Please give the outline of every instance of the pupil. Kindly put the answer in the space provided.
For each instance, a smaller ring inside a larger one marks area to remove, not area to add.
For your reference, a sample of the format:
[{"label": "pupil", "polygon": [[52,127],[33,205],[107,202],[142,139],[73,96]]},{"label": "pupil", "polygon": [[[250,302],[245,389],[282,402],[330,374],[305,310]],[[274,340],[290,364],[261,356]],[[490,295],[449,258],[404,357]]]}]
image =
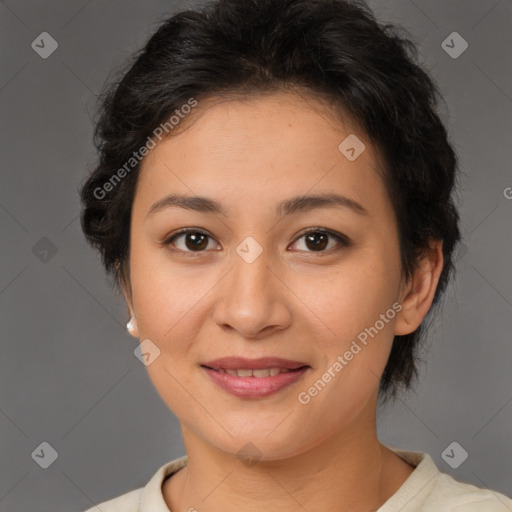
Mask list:
[{"label": "pupil", "polygon": [[[188,233],[186,236],[186,244],[187,248],[191,250],[202,249],[207,246],[207,239],[205,235],[201,233]],[[192,242],[189,244],[190,240]]]},{"label": "pupil", "polygon": [[[327,244],[327,235],[324,233],[313,233],[306,236],[306,242],[308,246],[308,248],[316,250],[325,248]],[[311,246],[310,247],[309,242],[311,242]]]}]

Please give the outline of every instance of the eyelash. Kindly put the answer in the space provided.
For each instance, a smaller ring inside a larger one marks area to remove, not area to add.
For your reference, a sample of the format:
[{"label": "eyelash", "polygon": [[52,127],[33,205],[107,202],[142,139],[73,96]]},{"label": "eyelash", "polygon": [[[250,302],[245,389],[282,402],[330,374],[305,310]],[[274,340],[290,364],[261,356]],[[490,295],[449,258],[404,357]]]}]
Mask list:
[{"label": "eyelash", "polygon": [[[214,239],[210,235],[201,229],[191,228],[185,228],[173,233],[163,241],[162,245],[168,248],[171,252],[183,254],[192,257],[196,257],[207,251],[206,250],[200,251],[186,251],[179,249],[171,248],[172,242],[175,239],[179,236],[190,233],[195,233],[204,235]],[[311,228],[302,233],[292,242],[295,243],[301,238],[313,233],[318,233],[327,235],[337,240],[337,241],[343,248],[347,248],[352,245],[352,241],[346,235],[330,230],[322,228]],[[308,252],[314,254],[329,253],[334,250],[339,250],[339,247],[320,251],[298,251],[301,252]]]}]

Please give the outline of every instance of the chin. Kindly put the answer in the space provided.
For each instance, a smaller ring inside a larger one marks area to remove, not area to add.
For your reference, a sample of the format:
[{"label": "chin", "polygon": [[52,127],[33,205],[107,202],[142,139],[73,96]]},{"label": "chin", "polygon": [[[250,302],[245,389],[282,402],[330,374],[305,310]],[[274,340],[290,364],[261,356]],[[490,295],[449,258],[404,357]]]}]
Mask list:
[{"label": "chin", "polygon": [[270,425],[258,425],[257,431],[254,426],[244,428],[234,424],[225,426],[227,431],[237,433],[232,437],[221,428],[217,436],[212,437],[212,431],[201,432],[204,440],[213,447],[226,454],[239,458],[242,462],[247,461],[249,465],[255,461],[274,461],[290,458],[305,452],[315,446],[319,441],[311,436],[305,435],[304,425],[299,431],[290,431],[280,427],[276,428],[276,424]]}]

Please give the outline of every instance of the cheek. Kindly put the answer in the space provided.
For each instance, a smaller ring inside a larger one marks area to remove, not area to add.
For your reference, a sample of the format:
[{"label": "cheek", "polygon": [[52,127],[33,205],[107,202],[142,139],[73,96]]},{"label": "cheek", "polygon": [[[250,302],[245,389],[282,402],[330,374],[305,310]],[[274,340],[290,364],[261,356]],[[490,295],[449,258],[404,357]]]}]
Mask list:
[{"label": "cheek", "polygon": [[[315,386],[310,396],[307,390],[305,399],[315,403],[314,407],[329,407],[329,404],[337,404],[337,415],[352,414],[376,389],[390,352],[394,334],[394,325],[398,306],[395,293],[399,280],[399,262],[394,258],[384,259],[381,252],[378,257],[374,255],[377,251],[368,251],[355,258],[320,282],[313,292],[309,292],[306,303],[319,319],[315,321],[321,330],[317,337],[318,350],[323,356],[313,378],[307,384]],[[301,293],[305,293],[305,286]]]},{"label": "cheek", "polygon": [[[314,277],[308,276],[295,276],[294,291],[303,304],[307,307],[304,311],[316,325],[326,342],[338,342],[342,346],[379,320],[381,315],[386,313],[395,301],[399,280],[399,271],[398,262],[385,260],[381,257],[372,257],[369,250],[367,255],[359,254],[333,270]],[[382,331],[389,331],[394,318],[387,318]]]},{"label": "cheek", "polygon": [[134,307],[141,339],[149,338],[158,346],[163,353],[184,351],[196,335],[196,331],[200,328],[201,320],[198,316],[205,298],[213,285],[213,277],[204,272],[192,272],[189,268],[171,263],[165,249],[156,249],[146,250],[135,247],[132,253],[132,284]]},{"label": "cheek", "polygon": [[190,412],[190,394],[196,397],[198,393],[195,387],[196,372],[190,366],[197,363],[197,358],[194,354],[194,342],[200,335],[200,329],[204,319],[201,315],[209,288],[207,281],[195,277],[178,266],[152,261],[149,254],[145,259],[143,252],[133,252],[132,284],[134,304],[141,341],[148,339],[158,347],[159,356],[145,368],[155,388],[168,407],[179,417],[186,417]]},{"label": "cheek", "polygon": [[[322,354],[315,372],[300,391],[301,395],[297,397],[300,407],[304,407],[311,418],[324,418],[318,428],[336,430],[339,425],[348,423],[354,418],[358,416],[378,390],[380,378],[387,362],[393,341],[396,312],[391,294],[388,301],[375,292],[375,287],[362,292],[360,285],[353,288],[347,287],[338,293],[333,290],[328,298],[322,297],[325,315],[324,320],[335,333],[328,332],[316,338],[319,354]],[[326,419],[325,411],[330,411]]]}]

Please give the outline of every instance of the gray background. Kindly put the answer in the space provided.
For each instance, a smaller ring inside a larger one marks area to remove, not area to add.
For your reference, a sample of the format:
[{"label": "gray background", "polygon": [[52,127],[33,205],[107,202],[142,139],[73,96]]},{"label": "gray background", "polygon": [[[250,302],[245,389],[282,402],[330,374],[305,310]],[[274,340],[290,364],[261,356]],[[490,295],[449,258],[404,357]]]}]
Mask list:
[{"label": "gray background", "polygon": [[[86,245],[80,229],[77,188],[94,164],[91,121],[96,95],[111,72],[154,31],[160,19],[186,2],[77,0],[48,1],[8,0],[0,3],[1,64],[0,101],[2,116],[0,214],[2,230],[0,289],[1,332],[0,411],[0,511],[5,512],[81,511],[98,502],[144,485],[160,465],[184,453],[177,421],[154,390],[144,367],[132,354],[138,343],[125,332],[126,312],[122,299],[114,294],[102,270],[98,256]],[[465,246],[458,256],[458,274],[445,297],[442,315],[432,324],[420,383],[415,391],[381,412],[379,423],[380,440],[390,445],[430,453],[441,470],[460,479],[512,495],[512,361],[511,324],[512,282],[510,269],[512,201],[503,192],[511,186],[511,96],[512,0],[372,1],[379,20],[401,23],[420,45],[422,60],[432,72],[447,100],[441,110],[460,158],[461,174],[459,200]],[[457,441],[470,455],[458,469],[452,469],[440,455],[452,441]],[[49,32],[60,46],[48,59],[42,59],[30,45],[43,31]],[[44,441],[58,451],[58,459],[47,469],[42,469],[30,455]],[[469,43],[469,48],[455,60],[440,45],[455,30]]]}]

